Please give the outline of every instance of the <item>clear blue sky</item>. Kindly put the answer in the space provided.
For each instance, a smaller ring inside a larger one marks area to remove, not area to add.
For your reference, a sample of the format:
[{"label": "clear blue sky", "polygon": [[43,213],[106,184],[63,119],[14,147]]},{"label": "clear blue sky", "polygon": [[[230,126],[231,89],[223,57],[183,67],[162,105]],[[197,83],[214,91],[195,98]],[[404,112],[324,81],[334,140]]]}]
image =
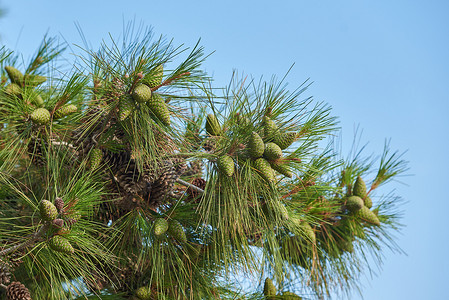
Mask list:
[{"label": "clear blue sky", "polygon": [[[70,43],[81,44],[81,40],[74,23],[79,23],[89,41],[95,45],[110,32],[115,36],[122,31],[123,20],[128,21],[133,19],[153,27],[156,33],[175,38],[175,42],[193,46],[199,37],[208,52],[216,51],[204,66],[220,86],[227,83],[234,68],[257,77],[264,74],[267,79],[273,74],[284,75],[292,63],[296,63],[287,80],[293,87],[309,77],[315,82],[307,93],[332,105],[334,114],[340,117],[346,150],[350,146],[355,126],[359,125],[363,132],[362,141],[369,142],[369,151],[380,152],[385,138],[391,138],[393,149],[408,150],[406,157],[410,162],[412,177],[403,178],[404,185],[397,183],[389,185],[407,200],[403,222],[407,226],[397,242],[409,256],[394,254],[385,249],[385,264],[378,277],[361,279],[364,298],[368,300],[389,299],[447,299],[447,285],[449,278],[449,235],[448,226],[449,198],[444,186],[449,186],[446,170],[449,166],[449,138],[449,1],[413,1],[407,0],[351,1],[347,0],[335,1],[154,1],[35,1],[11,0],[0,1],[0,5],[9,11],[0,21],[1,43],[23,52],[27,59],[40,42],[45,32],[63,37]],[[352,299],[360,299],[355,293]]]}]

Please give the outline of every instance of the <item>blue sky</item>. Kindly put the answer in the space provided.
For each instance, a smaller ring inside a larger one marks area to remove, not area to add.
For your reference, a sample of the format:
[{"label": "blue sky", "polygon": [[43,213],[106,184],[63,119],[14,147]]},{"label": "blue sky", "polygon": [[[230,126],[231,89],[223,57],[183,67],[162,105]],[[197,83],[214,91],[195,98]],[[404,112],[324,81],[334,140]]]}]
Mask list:
[{"label": "blue sky", "polygon": [[[407,200],[403,222],[406,226],[397,242],[408,255],[398,255],[385,250],[385,263],[377,278],[363,278],[361,282],[364,299],[440,299],[447,294],[446,287],[449,277],[449,234],[447,230],[448,194],[444,189],[449,183],[445,170],[449,166],[448,143],[449,119],[446,115],[449,109],[449,1],[424,1],[361,1],[200,1],[127,1],[15,1],[0,1],[0,5],[9,11],[0,21],[0,43],[21,51],[27,59],[47,32],[62,37],[72,44],[81,44],[81,39],[74,22],[79,23],[86,37],[95,46],[111,32],[114,36],[122,32],[123,21],[136,20],[154,28],[155,32],[191,46],[200,38],[207,52],[216,51],[204,64],[205,70],[214,76],[217,85],[226,85],[234,68],[257,78],[263,74],[268,80],[272,74],[282,76],[295,63],[287,79],[292,88],[310,77],[314,83],[307,92],[317,100],[328,102],[333,108],[333,113],[340,117],[345,151],[350,149],[355,126],[363,130],[362,142],[368,142],[368,152],[381,152],[385,138],[391,138],[391,148],[407,152],[405,158],[410,161],[410,176],[402,179],[405,184],[395,183],[389,185]],[[359,299],[360,295],[354,294],[352,299]]]}]

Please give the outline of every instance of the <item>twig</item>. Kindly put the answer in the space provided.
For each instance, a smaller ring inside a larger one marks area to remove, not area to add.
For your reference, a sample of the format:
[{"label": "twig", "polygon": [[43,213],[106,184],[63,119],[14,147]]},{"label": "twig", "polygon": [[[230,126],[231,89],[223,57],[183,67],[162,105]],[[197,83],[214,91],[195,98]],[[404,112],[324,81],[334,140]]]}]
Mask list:
[{"label": "twig", "polygon": [[177,182],[182,185],[186,186],[201,193],[202,193],[206,192],[202,189],[192,184],[178,178],[176,181]]},{"label": "twig", "polygon": [[5,289],[6,290],[7,290],[7,286],[6,286],[2,284],[0,284],[0,287]]},{"label": "twig", "polygon": [[0,256],[3,256],[9,253],[28,246],[35,242],[38,239],[48,230],[49,226],[49,224],[46,224],[42,226],[38,231],[31,235],[30,239],[22,243],[12,247],[0,251]]}]

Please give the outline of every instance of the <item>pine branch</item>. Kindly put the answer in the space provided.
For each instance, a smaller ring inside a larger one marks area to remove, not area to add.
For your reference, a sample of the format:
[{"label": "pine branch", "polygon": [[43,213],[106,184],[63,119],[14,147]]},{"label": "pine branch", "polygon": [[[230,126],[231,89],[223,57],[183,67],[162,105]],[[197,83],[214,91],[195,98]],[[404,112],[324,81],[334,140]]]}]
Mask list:
[{"label": "pine branch", "polygon": [[41,226],[39,230],[30,236],[27,241],[12,247],[4,249],[0,251],[0,256],[3,256],[7,254],[26,247],[30,246],[38,240],[42,235],[46,233],[50,226],[49,224],[46,224]]}]

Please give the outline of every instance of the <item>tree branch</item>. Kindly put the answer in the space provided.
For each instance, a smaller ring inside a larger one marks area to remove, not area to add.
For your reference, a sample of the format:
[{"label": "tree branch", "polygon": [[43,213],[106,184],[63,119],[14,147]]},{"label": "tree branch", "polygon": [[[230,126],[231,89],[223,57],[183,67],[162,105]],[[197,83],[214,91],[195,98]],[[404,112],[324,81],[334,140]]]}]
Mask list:
[{"label": "tree branch", "polygon": [[202,189],[190,183],[185,181],[178,178],[176,181],[177,182],[182,185],[186,186],[201,193],[202,193],[206,192]]}]

